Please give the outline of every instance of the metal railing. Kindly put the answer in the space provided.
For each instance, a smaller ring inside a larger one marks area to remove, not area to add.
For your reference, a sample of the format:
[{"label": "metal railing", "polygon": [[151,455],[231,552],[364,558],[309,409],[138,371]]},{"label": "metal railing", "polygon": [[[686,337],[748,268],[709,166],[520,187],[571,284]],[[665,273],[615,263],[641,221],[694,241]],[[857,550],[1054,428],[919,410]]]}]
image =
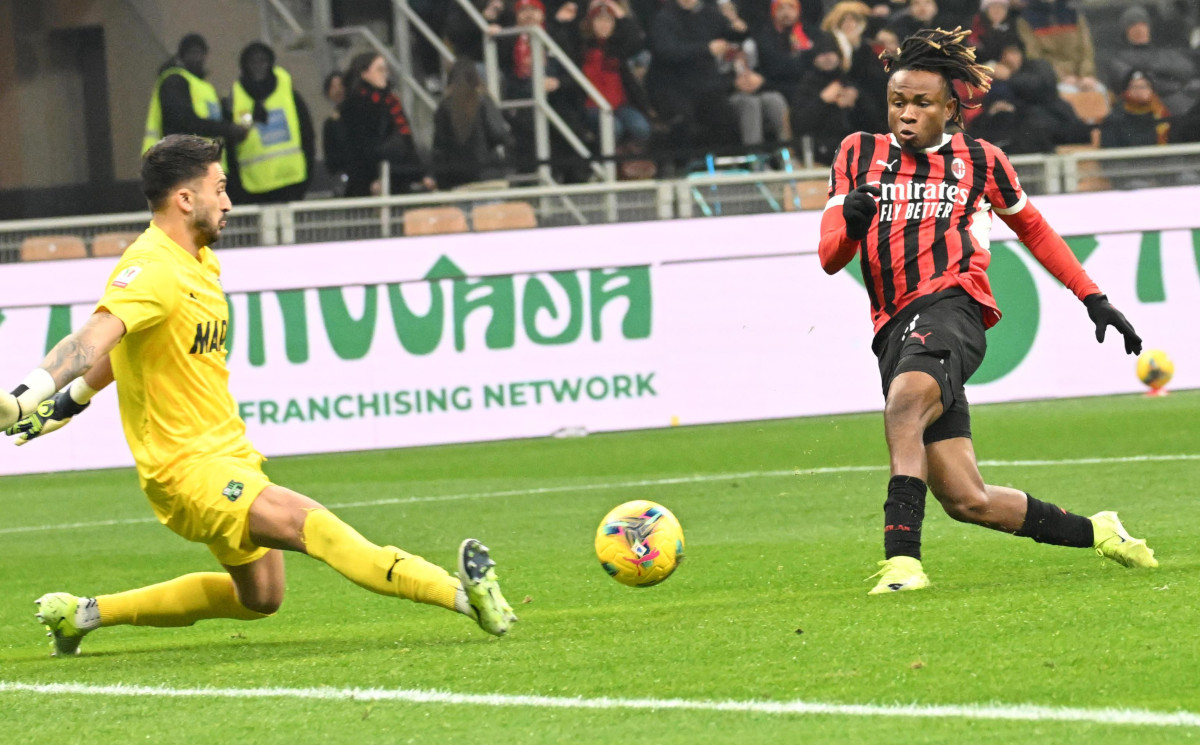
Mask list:
[{"label": "metal railing", "polygon": [[[747,173],[699,173],[683,179],[633,181],[562,186],[474,189],[367,198],[312,200],[269,206],[235,206],[219,245],[223,248],[370,239],[405,235],[405,216],[415,208],[456,206],[468,216],[474,205],[518,201],[533,205],[538,226],[588,225],[681,218],[822,209],[828,168],[813,168],[791,171],[763,171]],[[1200,144],[1172,146],[1085,151],[1046,156],[1019,156],[1012,158],[1026,191],[1033,196],[1075,191],[1095,174],[1113,179],[1132,178],[1160,186],[1200,182]],[[19,261],[21,244],[26,238],[69,233],[89,241],[101,233],[142,231],[148,223],[147,212],[0,222],[0,263]]]},{"label": "metal railing", "polygon": [[1090,190],[1142,188],[1200,184],[1200,143],[1165,146],[1152,146],[1075,151],[1056,156],[1055,160],[1061,164],[1062,189],[1067,192],[1079,191],[1082,183]]},{"label": "metal railing", "polygon": [[[0,263],[20,261],[20,247],[26,238],[63,234],[80,237],[88,244],[97,236],[105,233],[142,232],[149,223],[149,213],[144,212],[62,218],[9,221],[0,222]],[[246,206],[229,215],[227,225],[222,234],[221,245],[225,247],[248,247],[278,245],[280,215],[278,210],[270,207]]]},{"label": "metal railing", "polygon": [[[550,159],[549,125],[553,125],[577,154],[591,162],[594,169],[602,179],[611,182],[616,181],[616,169],[612,159],[615,151],[615,133],[612,106],[570,58],[543,28],[533,26],[502,29],[494,33],[489,29],[490,24],[469,0],[455,0],[476,25],[483,37],[485,71],[488,90],[502,108],[532,108],[534,113],[535,148],[542,184],[551,184],[550,169],[545,163]],[[552,56],[580,87],[599,110],[599,144],[601,161],[594,160],[590,150],[552,108],[547,101],[545,87],[545,62],[547,55]],[[501,37],[528,35],[531,41],[533,64],[532,79],[533,99],[505,101],[502,96],[501,75],[498,62],[497,39]]]}]

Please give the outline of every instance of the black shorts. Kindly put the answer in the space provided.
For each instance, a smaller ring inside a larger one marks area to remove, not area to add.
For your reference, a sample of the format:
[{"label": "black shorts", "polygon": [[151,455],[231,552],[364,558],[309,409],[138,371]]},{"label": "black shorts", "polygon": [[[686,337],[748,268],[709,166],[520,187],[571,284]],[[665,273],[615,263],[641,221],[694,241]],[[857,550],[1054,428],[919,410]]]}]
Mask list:
[{"label": "black shorts", "polygon": [[964,385],[979,367],[986,351],[986,338],[981,306],[961,289],[953,289],[918,301],[898,314],[876,335],[872,347],[878,359],[885,401],[892,380],[902,373],[913,371],[926,372],[937,381],[941,391],[943,414],[924,431],[925,444],[957,437],[971,437],[970,416]]}]

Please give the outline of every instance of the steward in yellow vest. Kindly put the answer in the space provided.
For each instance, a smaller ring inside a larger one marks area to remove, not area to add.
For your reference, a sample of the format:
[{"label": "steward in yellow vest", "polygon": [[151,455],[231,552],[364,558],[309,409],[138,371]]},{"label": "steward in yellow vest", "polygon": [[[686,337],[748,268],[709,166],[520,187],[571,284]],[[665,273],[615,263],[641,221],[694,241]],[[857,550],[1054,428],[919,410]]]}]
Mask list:
[{"label": "steward in yellow vest", "polygon": [[290,74],[276,65],[274,52],[262,42],[252,42],[243,51],[240,58],[241,77],[233,84],[228,106],[234,121],[250,127],[248,136],[233,149],[230,174],[235,183],[235,195],[242,203],[278,203],[303,199],[308,183],[314,155],[314,133],[308,108],[293,87]]},{"label": "steward in yellow vest", "polygon": [[209,47],[203,37],[197,34],[188,34],[181,41],[176,55],[161,69],[151,98],[141,151],[143,153],[165,136],[172,134],[191,134],[226,140],[227,147],[243,140],[248,130],[223,119],[220,101],[215,87],[206,80],[205,64]]}]

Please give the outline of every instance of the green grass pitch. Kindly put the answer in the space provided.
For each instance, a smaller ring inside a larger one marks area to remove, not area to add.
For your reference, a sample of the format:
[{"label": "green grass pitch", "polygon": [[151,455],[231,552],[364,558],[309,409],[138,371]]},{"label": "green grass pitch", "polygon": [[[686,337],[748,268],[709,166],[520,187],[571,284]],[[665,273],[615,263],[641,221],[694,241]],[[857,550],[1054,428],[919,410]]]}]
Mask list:
[{"label": "green grass pitch", "polygon": [[[288,596],[278,616],[260,622],[208,621],[186,629],[111,628],[88,637],[78,658],[51,659],[31,601],[48,590],[96,595],[217,568],[207,552],[156,524],[130,470],[0,479],[0,743],[229,743],[573,742],[1156,743],[1200,742],[1200,499],[1200,391],[974,407],[975,442],[988,482],[1013,485],[1081,514],[1117,508],[1132,534],[1149,539],[1163,565],[1158,571],[1128,570],[1084,550],[1045,546],[951,521],[930,498],[925,534],[925,566],[935,585],[928,591],[869,598],[867,577],[880,557],[886,457],[879,414],[871,414],[272,460],[266,467],[272,479],[320,499],[375,542],[393,543],[450,567],[460,538],[476,535],[490,545],[521,621],[506,639],[492,640],[460,616],[364,592],[306,556],[288,556]],[[676,512],[687,535],[687,560],[669,581],[650,589],[625,588],[606,577],[591,551],[596,524],[610,507],[635,497],[656,500]],[[1061,712],[1075,709],[1183,713],[1183,723],[1061,721]],[[448,693],[437,700],[301,697],[350,688]],[[723,701],[864,705],[827,712],[716,708]],[[889,705],[984,707],[942,716],[880,716]],[[1015,705],[1046,707],[1026,720],[988,718]],[[96,686],[155,687],[137,696],[98,694]],[[77,693],[50,692],[50,684],[82,685]],[[530,700],[453,698],[493,694]],[[698,702],[696,709],[646,700]],[[213,695],[162,695],[200,688]]]}]

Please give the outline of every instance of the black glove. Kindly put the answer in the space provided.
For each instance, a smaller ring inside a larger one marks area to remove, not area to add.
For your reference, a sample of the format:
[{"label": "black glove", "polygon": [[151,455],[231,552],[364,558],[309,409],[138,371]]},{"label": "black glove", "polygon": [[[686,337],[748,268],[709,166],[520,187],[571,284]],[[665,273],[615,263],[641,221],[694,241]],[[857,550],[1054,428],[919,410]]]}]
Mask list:
[{"label": "black glove", "polygon": [[846,235],[853,240],[861,240],[866,236],[869,226],[877,211],[876,198],[881,197],[882,192],[877,186],[863,185],[846,195],[842,205],[844,219],[846,223]]},{"label": "black glove", "polygon": [[33,439],[56,430],[68,423],[71,418],[85,410],[91,403],[79,404],[70,397],[69,385],[52,397],[42,402],[35,411],[5,430],[7,436],[17,436],[16,445],[21,446]]},{"label": "black glove", "polygon": [[1103,343],[1107,327],[1111,325],[1124,337],[1125,348],[1126,354],[1139,354],[1142,349],[1142,341],[1124,315],[1113,306],[1104,294],[1092,294],[1083,299],[1090,318],[1096,324],[1096,335],[1097,341]]}]

